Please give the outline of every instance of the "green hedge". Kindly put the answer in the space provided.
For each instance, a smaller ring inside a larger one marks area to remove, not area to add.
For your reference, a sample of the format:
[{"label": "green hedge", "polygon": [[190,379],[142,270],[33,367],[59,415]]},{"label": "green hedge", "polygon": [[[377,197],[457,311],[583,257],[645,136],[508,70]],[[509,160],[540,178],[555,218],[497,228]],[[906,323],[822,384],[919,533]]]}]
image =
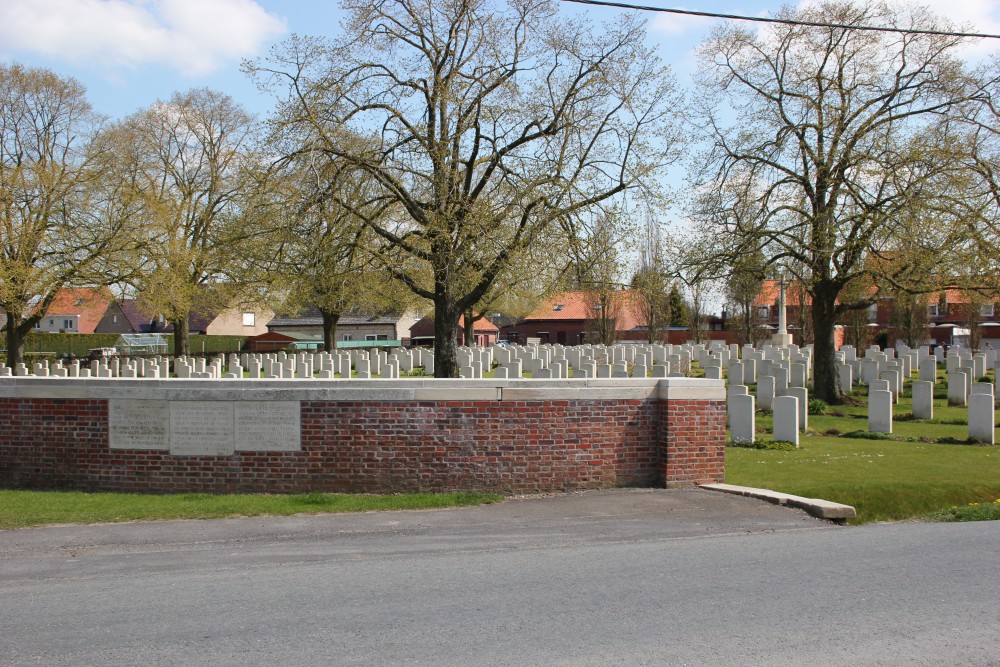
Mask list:
[{"label": "green hedge", "polygon": [[[52,354],[56,355],[71,354],[78,356],[86,356],[90,349],[102,347],[114,347],[121,334],[80,334],[36,333],[32,332],[25,337],[24,355]],[[242,347],[245,337],[239,336],[214,336],[190,335],[190,349],[192,354],[228,352],[236,352]],[[164,337],[167,342],[167,353],[173,353],[173,336],[167,333]],[[6,351],[6,333],[1,333],[0,338],[0,349]]]}]

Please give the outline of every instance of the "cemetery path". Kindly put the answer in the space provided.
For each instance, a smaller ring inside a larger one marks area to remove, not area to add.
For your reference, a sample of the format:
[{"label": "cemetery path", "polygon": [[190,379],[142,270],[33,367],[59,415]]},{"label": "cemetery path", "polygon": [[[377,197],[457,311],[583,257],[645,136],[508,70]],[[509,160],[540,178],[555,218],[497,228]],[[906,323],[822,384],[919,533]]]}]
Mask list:
[{"label": "cemetery path", "polygon": [[889,524],[839,528],[789,509],[746,498],[691,489],[592,492],[513,500],[497,505],[452,510],[58,527],[0,532],[0,664],[303,664],[559,665],[658,664],[806,665],[991,664],[1000,661],[994,630],[1000,625],[1000,580],[993,575],[1000,539],[1000,524]]}]

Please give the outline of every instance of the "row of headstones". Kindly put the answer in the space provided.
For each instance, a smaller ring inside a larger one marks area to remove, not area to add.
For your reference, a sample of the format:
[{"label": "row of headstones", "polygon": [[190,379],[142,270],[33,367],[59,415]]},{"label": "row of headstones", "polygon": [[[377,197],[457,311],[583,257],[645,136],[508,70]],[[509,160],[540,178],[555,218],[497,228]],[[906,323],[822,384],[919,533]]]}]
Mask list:
[{"label": "row of headstones", "polygon": [[[954,371],[949,374],[949,405],[969,405],[969,437],[984,443],[994,444],[994,397],[999,394],[991,383],[977,383],[972,381],[974,373],[985,374],[985,364],[996,364],[996,354],[966,355],[956,352],[946,357]],[[866,350],[865,368],[885,368],[877,376],[870,372],[862,374],[869,387],[868,418],[870,432],[892,433],[892,406],[897,403],[903,388],[904,374],[910,376],[910,364],[890,362],[891,355],[875,349]],[[808,391],[804,388],[784,385],[785,377],[779,373],[777,377],[761,376],[757,385],[761,408],[773,412],[775,439],[791,441],[798,445],[798,434],[808,427]],[[730,382],[727,398],[727,415],[733,440],[739,442],[753,442],[756,437],[755,421],[756,401],[745,386]],[[927,354],[926,347],[922,356],[919,351],[907,351],[903,359],[916,361],[920,367],[920,380],[912,384],[914,418],[933,419],[933,390],[939,355]],[[845,362],[841,366],[843,385],[849,389],[852,365],[856,360],[849,349],[841,352],[851,363]],[[963,360],[971,362],[968,367],[958,365]],[[847,378],[843,378],[845,366]],[[794,404],[788,398],[796,399]]]},{"label": "row of headstones", "polygon": [[145,378],[168,378],[172,374],[178,378],[220,379],[249,377],[254,379],[311,378],[331,379],[339,375],[350,378],[352,369],[358,378],[382,377],[398,379],[400,370],[408,371],[421,366],[426,372],[433,373],[434,352],[418,348],[410,350],[400,348],[389,353],[379,350],[359,350],[313,353],[249,353],[220,355],[212,359],[182,357],[175,359],[164,357],[142,358],[114,357],[106,359],[87,361],[74,360],[65,363],[60,359],[51,364],[46,360],[33,364],[30,374],[24,363],[12,368],[0,365],[0,376],[29,375],[54,377]]},{"label": "row of headstones", "polygon": [[[42,376],[85,377],[165,378],[171,377],[216,379],[229,378],[350,378],[352,370],[357,378],[395,378],[400,372],[422,367],[427,375],[434,371],[433,351],[420,348],[398,348],[390,352],[379,350],[356,350],[325,352],[232,353],[211,358],[140,358],[118,357],[88,362],[77,360],[65,363],[44,361],[34,364],[30,374]],[[612,346],[588,345],[569,347],[558,345],[502,346],[459,348],[458,357],[462,377],[480,377],[497,364],[496,377],[522,377],[525,372],[537,378],[561,378],[572,377],[662,377],[687,375],[695,358],[711,369],[728,363],[730,350],[720,345],[678,345],[617,344]],[[4,368],[0,363],[0,375],[28,375],[30,370],[23,365],[15,369]]]}]

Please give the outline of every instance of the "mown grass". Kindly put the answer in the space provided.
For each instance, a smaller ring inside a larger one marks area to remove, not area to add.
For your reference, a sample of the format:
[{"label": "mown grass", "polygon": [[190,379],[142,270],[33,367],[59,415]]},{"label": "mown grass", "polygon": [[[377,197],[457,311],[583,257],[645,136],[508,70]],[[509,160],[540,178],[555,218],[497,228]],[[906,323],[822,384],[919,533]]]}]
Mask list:
[{"label": "mown grass", "polygon": [[990,503],[1000,497],[1000,450],[989,447],[854,439],[818,436],[801,437],[799,449],[790,451],[758,450],[730,447],[726,453],[726,481],[733,484],[764,488],[853,505],[859,513],[855,523],[902,520],[926,516],[970,503]]},{"label": "mown grass", "polygon": [[[765,488],[853,505],[859,514],[856,523],[923,518],[937,520],[1000,519],[1000,459],[1000,449],[967,444],[967,408],[946,406],[946,385],[941,377],[935,388],[934,420],[913,420],[909,381],[894,411],[893,434],[867,434],[867,391],[863,388],[853,392],[853,404],[830,406],[827,415],[809,415],[809,431],[800,438],[800,449],[790,451],[758,450],[731,447],[727,449],[727,483]],[[769,441],[773,422],[771,414],[757,414],[758,438]]]},{"label": "mown grass", "polygon": [[0,490],[0,530],[52,524],[76,524],[121,522],[141,520],[206,519],[245,516],[310,514],[443,508],[493,503],[503,499],[499,494],[479,493],[420,493],[393,495],[366,495],[313,493],[294,495],[221,495],[199,494],[151,495],[50,491]]}]

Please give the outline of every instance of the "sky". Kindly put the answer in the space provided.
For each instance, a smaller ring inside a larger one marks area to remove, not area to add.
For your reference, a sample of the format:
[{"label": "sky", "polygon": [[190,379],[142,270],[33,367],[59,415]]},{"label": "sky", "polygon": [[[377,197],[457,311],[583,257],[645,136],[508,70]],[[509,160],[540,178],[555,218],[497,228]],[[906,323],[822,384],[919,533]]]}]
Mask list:
[{"label": "sky", "polygon": [[[177,92],[205,86],[228,94],[256,115],[265,116],[272,107],[272,100],[259,91],[240,70],[241,60],[265,57],[270,49],[293,34],[333,36],[339,33],[341,16],[336,2],[307,0],[0,0],[0,62],[46,67],[84,83],[94,109],[113,118],[123,117]],[[705,37],[714,20],[653,13],[649,18],[648,38],[684,85],[694,70],[693,48]],[[1000,33],[1000,0],[930,0],[927,4],[940,13],[979,32]],[[784,4],[775,0],[738,1],[712,0],[675,4],[667,0],[646,0],[640,3],[748,15],[766,15]],[[561,12],[588,14],[596,23],[621,10],[589,8],[564,2]],[[1000,47],[1000,40],[987,40],[970,52],[970,58]]]}]

